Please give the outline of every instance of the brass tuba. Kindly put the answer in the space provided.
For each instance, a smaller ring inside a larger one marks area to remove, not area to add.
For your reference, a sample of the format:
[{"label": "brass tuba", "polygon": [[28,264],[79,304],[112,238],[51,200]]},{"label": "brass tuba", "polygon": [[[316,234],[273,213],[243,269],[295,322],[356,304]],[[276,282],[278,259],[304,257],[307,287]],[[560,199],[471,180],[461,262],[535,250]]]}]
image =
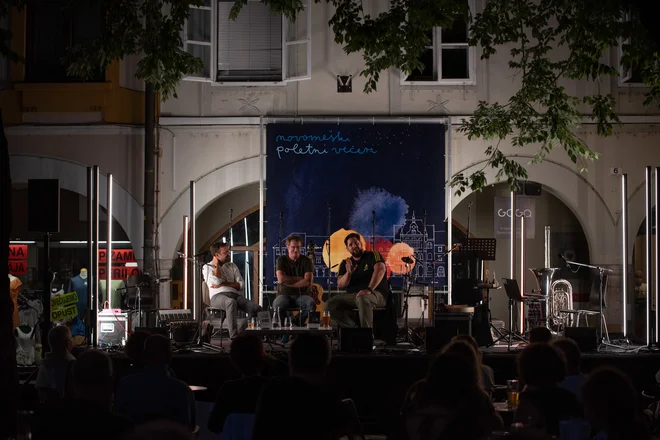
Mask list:
[{"label": "brass tuba", "polygon": [[572,314],[566,313],[562,313],[561,310],[573,310],[573,298],[572,285],[566,279],[560,279],[553,282],[551,286],[551,295],[548,299],[548,314],[547,325],[553,334],[557,334],[560,328],[565,328],[571,326]]}]

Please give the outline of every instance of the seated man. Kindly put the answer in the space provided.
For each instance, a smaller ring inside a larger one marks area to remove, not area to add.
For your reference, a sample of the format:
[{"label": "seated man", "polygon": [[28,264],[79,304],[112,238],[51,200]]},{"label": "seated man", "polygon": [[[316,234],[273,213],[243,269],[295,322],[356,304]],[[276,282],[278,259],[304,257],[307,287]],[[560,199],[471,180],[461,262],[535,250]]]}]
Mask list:
[{"label": "seated man", "polygon": [[277,295],[273,303],[273,308],[286,308],[299,307],[302,316],[301,321],[301,326],[310,312],[316,311],[316,301],[310,295],[310,287],[313,281],[314,264],[311,258],[301,256],[302,238],[295,235],[291,235],[286,239],[286,243],[288,255],[282,255],[277,259],[276,268],[276,273],[278,281]]},{"label": "seated man", "polygon": [[71,330],[65,325],[59,325],[52,328],[48,334],[48,341],[51,351],[46,356],[42,364],[39,368],[36,381],[36,387],[39,393],[40,400],[43,402],[53,399],[60,399],[72,396],[72,368],[75,361],[75,357],[71,353],[73,345]]},{"label": "seated man", "polygon": [[[244,286],[244,281],[237,266],[230,261],[231,256],[229,244],[221,242],[210,245],[210,251],[213,256],[212,262],[203,266],[203,277],[209,289],[211,306],[225,311],[230,340],[238,335],[237,320],[237,311],[240,310],[247,313],[249,317],[255,317],[262,307],[249,300],[242,294]],[[241,331],[247,327],[247,321],[242,326]]]},{"label": "seated man", "polygon": [[380,254],[376,251],[364,251],[361,241],[361,236],[356,233],[351,233],[344,240],[347,250],[351,253],[351,257],[341,262],[338,277],[338,289],[345,289],[347,293],[335,295],[326,302],[325,309],[329,311],[332,319],[340,327],[355,327],[356,323],[348,316],[348,312],[356,308],[358,309],[360,325],[363,328],[373,328],[373,310],[378,307],[385,307],[389,291],[386,278],[386,266]]}]

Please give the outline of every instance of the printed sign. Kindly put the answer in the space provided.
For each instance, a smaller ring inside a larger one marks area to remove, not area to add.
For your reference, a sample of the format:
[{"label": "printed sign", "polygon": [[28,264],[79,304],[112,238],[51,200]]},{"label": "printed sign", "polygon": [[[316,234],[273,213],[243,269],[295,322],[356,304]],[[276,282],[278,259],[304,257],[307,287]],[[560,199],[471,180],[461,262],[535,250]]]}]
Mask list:
[{"label": "printed sign", "polygon": [[9,260],[27,260],[28,256],[28,248],[27,244],[9,244]]},{"label": "printed sign", "polygon": [[[127,280],[128,276],[139,275],[140,271],[138,267],[116,266],[112,268],[111,279],[114,280]],[[106,267],[99,267],[99,280],[106,280]]]},{"label": "printed sign", "polygon": [[55,309],[51,311],[51,321],[55,322],[58,321],[69,321],[78,315],[77,305],[73,304],[62,308]]},{"label": "printed sign", "polygon": [[78,302],[78,296],[76,291],[64,294],[52,297],[51,300],[51,309],[55,310],[56,309],[64,307]]},{"label": "printed sign", "polygon": [[[520,227],[521,223],[520,218],[524,218],[526,234],[526,239],[535,239],[535,223],[536,219],[535,206],[535,197],[516,196],[516,238],[520,238]],[[495,238],[500,239],[509,239],[511,234],[510,228],[511,214],[510,197],[495,197],[494,202],[494,228]]]},{"label": "printed sign", "polygon": [[[111,263],[119,263],[136,262],[135,257],[133,249],[112,249]],[[99,249],[98,253],[99,257],[98,260],[100,264],[105,264],[107,261],[107,251],[104,249]]]},{"label": "printed sign", "polygon": [[27,269],[28,265],[27,264],[27,260],[15,261],[10,260],[8,263],[8,273],[12,274],[13,275],[27,275],[28,270]]}]

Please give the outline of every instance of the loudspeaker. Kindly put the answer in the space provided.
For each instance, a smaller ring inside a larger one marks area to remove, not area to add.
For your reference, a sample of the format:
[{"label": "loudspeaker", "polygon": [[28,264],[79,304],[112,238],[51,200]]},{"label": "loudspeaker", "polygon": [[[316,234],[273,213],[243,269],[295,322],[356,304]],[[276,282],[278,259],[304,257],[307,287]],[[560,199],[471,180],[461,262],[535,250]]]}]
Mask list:
[{"label": "loudspeaker", "polygon": [[597,351],[598,343],[597,329],[592,327],[566,327],[564,330],[565,337],[573,339],[575,341],[582,352]]},{"label": "loudspeaker", "polygon": [[340,352],[349,353],[367,353],[373,351],[373,344],[374,342],[372,328],[340,328],[339,337]]},{"label": "loudspeaker", "polygon": [[529,196],[540,196],[542,193],[542,188],[541,184],[533,182],[525,182],[525,194]]},{"label": "loudspeaker", "polygon": [[453,337],[460,334],[472,335],[472,314],[466,313],[449,312],[445,313],[435,312],[435,327],[427,327],[425,332],[426,344],[426,351],[429,352],[439,351],[450,342]]},{"label": "loudspeaker", "polygon": [[60,233],[60,188],[58,179],[28,179],[28,231],[32,232],[53,233]]}]

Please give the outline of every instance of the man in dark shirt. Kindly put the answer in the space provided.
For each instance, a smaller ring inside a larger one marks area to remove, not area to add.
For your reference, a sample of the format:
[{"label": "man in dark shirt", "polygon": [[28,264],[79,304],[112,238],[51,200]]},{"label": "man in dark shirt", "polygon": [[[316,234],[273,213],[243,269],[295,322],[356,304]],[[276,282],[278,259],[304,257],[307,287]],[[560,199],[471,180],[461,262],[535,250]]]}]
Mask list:
[{"label": "man in dark shirt", "polygon": [[273,303],[273,308],[279,309],[298,307],[302,315],[301,324],[303,323],[310,312],[316,311],[316,302],[310,295],[310,288],[313,282],[313,276],[314,266],[313,261],[309,258],[301,255],[302,238],[295,235],[291,235],[286,239],[286,243],[288,255],[282,255],[277,259],[276,268],[276,273],[278,281],[278,287],[277,296]]},{"label": "man in dark shirt", "polygon": [[355,327],[356,323],[349,317],[347,312],[358,308],[360,324],[361,328],[373,328],[373,310],[378,307],[384,307],[389,293],[386,277],[386,266],[380,254],[375,251],[364,251],[360,235],[356,233],[348,234],[344,241],[346,248],[351,254],[351,258],[342,261],[338,275],[338,289],[345,289],[346,293],[335,295],[326,302],[324,309],[330,311],[331,317],[339,327]]}]

